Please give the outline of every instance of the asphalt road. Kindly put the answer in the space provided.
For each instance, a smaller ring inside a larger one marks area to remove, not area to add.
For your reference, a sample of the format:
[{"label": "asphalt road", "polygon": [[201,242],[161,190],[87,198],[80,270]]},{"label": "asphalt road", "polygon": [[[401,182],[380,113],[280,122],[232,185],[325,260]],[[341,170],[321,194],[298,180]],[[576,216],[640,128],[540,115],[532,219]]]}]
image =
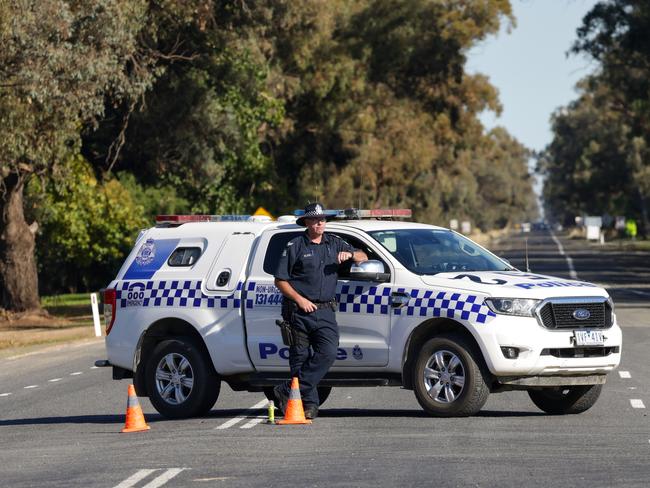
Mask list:
[{"label": "asphalt road", "polygon": [[549,416],[536,409],[525,392],[509,392],[492,395],[478,416],[456,420],[425,417],[412,392],[396,388],[335,388],[312,426],[273,426],[264,424],[263,394],[233,392],[225,385],[215,409],[204,418],[170,422],[159,417],[146,399],[140,399],[151,431],[122,435],[128,381],[112,381],[110,370],[93,368],[94,360],[105,356],[101,340],[52,348],[31,355],[0,360],[0,487],[46,486],[51,487],[136,487],[365,486],[459,486],[650,487],[650,427],[645,406],[650,406],[650,366],[646,349],[650,346],[650,255],[623,253],[560,238],[564,256],[549,232],[510,236],[497,245],[496,251],[523,270],[524,241],[527,237],[531,271],[569,277],[572,268],[578,278],[606,284],[615,298],[618,319],[624,329],[623,365],[609,376],[600,400],[591,410],[576,416]]}]

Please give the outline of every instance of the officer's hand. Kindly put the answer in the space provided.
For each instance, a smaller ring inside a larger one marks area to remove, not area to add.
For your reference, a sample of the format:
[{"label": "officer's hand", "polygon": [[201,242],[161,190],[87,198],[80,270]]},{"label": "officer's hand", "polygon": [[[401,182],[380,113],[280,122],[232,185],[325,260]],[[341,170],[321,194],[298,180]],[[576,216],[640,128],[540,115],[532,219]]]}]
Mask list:
[{"label": "officer's hand", "polygon": [[317,306],[315,304],[308,300],[303,298],[298,304],[298,305],[304,312],[311,313],[317,310]]},{"label": "officer's hand", "polygon": [[341,264],[343,262],[353,258],[353,254],[354,253],[342,251],[344,252],[339,252],[337,257],[338,263],[339,264]]}]

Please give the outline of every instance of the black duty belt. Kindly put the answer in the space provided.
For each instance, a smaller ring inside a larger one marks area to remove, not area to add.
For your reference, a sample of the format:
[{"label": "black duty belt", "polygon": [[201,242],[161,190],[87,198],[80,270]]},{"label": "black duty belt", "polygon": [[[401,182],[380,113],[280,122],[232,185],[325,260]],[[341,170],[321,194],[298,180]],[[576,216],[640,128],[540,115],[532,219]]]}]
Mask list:
[{"label": "black duty belt", "polygon": [[314,305],[319,309],[331,308],[334,309],[336,308],[337,304],[335,300],[334,300],[322,302],[317,301],[313,301]]}]

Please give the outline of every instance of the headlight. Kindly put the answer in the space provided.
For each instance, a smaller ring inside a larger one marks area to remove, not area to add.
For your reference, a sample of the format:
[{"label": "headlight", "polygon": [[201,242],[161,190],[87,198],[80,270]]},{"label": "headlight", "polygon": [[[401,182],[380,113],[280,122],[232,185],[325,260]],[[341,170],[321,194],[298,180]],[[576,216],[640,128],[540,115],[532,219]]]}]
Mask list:
[{"label": "headlight", "polygon": [[533,316],[533,312],[540,300],[534,299],[508,298],[488,298],[484,300],[486,304],[494,313],[518,316]]}]

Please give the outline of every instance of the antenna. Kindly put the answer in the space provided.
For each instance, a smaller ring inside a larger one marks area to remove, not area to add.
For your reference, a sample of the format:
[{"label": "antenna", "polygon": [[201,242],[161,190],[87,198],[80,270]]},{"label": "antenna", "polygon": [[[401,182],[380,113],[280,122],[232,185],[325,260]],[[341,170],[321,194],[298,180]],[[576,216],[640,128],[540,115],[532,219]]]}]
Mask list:
[{"label": "antenna", "polygon": [[530,272],[531,271],[529,266],[528,253],[528,238],[525,238],[525,258],[526,272]]}]

